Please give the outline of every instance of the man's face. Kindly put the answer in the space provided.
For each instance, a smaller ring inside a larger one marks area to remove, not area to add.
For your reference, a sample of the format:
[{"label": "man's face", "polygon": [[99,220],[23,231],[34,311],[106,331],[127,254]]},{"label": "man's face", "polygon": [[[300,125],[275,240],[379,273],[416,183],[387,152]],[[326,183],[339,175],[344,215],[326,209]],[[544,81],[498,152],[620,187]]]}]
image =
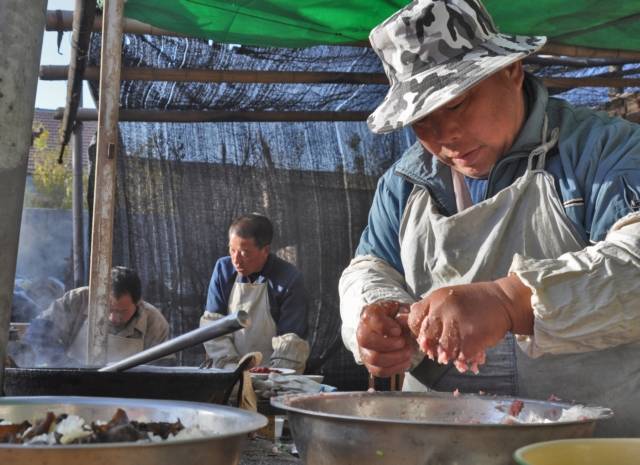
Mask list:
[{"label": "man's face", "polygon": [[248,239],[240,237],[234,234],[230,234],[229,239],[229,253],[233,264],[238,273],[245,277],[262,270],[267,260],[271,246],[267,245],[261,248],[257,246],[253,238]]},{"label": "man's face", "polygon": [[417,137],[425,148],[454,169],[468,177],[479,178],[486,177],[494,165],[511,147],[524,121],[524,100],[522,85],[524,76],[521,63],[517,62],[484,80],[466,92],[412,125]]},{"label": "man's face", "polygon": [[136,311],[137,307],[136,303],[134,303],[131,296],[127,293],[126,293],[117,298],[112,294],[110,298],[110,302],[109,321],[116,326],[123,326],[132,318]]}]

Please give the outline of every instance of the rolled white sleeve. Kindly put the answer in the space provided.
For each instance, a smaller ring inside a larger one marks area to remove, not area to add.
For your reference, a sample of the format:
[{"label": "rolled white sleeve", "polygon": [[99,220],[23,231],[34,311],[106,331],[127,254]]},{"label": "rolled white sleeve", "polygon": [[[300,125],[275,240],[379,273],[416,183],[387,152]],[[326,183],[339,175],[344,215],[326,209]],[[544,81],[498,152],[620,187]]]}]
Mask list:
[{"label": "rolled white sleeve", "polygon": [[339,282],[340,310],[342,321],[341,334],[346,347],[353,353],[357,363],[361,364],[356,335],[361,313],[364,306],[382,300],[392,300],[404,303],[411,303],[416,302],[405,289],[405,282],[403,276],[385,261],[370,255],[355,257],[344,271]]},{"label": "rolled white sleeve", "polygon": [[616,222],[604,240],[577,252],[566,253],[555,259],[538,260],[516,255],[510,268],[532,292],[531,302],[534,312],[534,336],[518,336],[517,340],[521,348],[532,357],[548,354],[577,353],[603,349],[640,340],[640,213],[632,213]]}]

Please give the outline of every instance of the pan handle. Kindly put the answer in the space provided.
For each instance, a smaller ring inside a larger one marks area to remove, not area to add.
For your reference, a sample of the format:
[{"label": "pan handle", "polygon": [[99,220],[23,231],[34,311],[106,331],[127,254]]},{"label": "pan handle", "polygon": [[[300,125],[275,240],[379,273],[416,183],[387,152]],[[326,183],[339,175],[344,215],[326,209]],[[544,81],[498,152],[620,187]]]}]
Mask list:
[{"label": "pan handle", "polygon": [[114,372],[123,371],[136,366],[161,358],[165,356],[227,334],[243,328],[249,327],[251,323],[250,318],[245,311],[238,311],[238,312],[230,314],[225,317],[214,321],[206,326],[193,330],[175,338],[164,342],[148,349],[116,362],[99,369],[100,372]]}]

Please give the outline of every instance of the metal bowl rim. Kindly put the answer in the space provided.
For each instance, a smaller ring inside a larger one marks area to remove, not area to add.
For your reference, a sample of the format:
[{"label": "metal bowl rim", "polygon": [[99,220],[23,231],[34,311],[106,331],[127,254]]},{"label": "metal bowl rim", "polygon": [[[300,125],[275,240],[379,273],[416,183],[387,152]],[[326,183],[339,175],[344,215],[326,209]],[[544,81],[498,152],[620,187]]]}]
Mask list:
[{"label": "metal bowl rim", "polygon": [[193,444],[245,435],[267,425],[269,420],[262,414],[251,412],[228,406],[216,404],[210,404],[199,402],[129,398],[101,397],[73,396],[17,396],[13,397],[0,397],[0,406],[16,404],[29,404],[33,405],[46,404],[65,404],[88,405],[122,407],[126,412],[127,405],[131,407],[149,407],[160,409],[164,406],[169,407],[179,407],[218,412],[231,412],[236,416],[245,417],[247,424],[240,429],[232,433],[222,433],[218,435],[195,438],[155,442],[127,442],[105,443],[70,445],[36,445],[6,444],[0,443],[0,448],[13,449],[41,449],[56,450],[60,449],[69,450],[81,449],[120,448],[125,447],[129,448],[162,447],[174,445]]},{"label": "metal bowl rim", "polygon": [[309,398],[356,397],[376,396],[391,397],[407,397],[414,396],[440,398],[472,398],[487,401],[500,401],[511,402],[515,400],[521,400],[526,403],[545,404],[550,407],[569,408],[578,405],[587,407],[602,408],[583,404],[574,404],[563,402],[503,396],[493,396],[474,394],[460,394],[456,396],[445,392],[371,392],[354,391],[350,392],[317,393],[309,394],[291,394],[272,397],[270,402],[273,407],[287,411],[317,417],[328,418],[346,421],[356,421],[360,422],[428,426],[445,426],[459,428],[524,428],[557,427],[571,425],[583,425],[611,418],[614,414],[611,409],[603,408],[603,413],[598,417],[585,420],[565,421],[556,421],[552,423],[517,423],[513,424],[479,423],[470,424],[435,421],[406,420],[393,418],[375,418],[322,412],[288,405],[288,401],[303,400]]},{"label": "metal bowl rim", "polygon": [[105,373],[121,375],[128,373],[132,373],[146,375],[148,374],[153,375],[159,374],[208,376],[215,375],[235,375],[235,369],[201,368],[194,366],[165,366],[141,365],[124,371],[112,372],[101,372],[95,367],[83,367],[79,368],[69,367],[22,367],[18,368],[12,367],[6,367],[5,372],[16,374],[46,374],[53,371],[63,374],[90,374],[99,373],[99,376],[110,376],[101,374]]}]

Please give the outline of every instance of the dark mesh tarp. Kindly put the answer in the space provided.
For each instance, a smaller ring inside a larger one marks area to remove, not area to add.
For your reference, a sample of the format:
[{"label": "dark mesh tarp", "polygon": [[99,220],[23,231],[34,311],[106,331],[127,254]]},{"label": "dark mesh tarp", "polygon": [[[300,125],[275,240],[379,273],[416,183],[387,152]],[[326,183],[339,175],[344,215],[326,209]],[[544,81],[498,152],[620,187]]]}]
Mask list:
[{"label": "dark mesh tarp", "polygon": [[[309,321],[312,350],[308,371],[325,374],[325,381],[345,389],[366,389],[366,371],[357,365],[341,343],[337,285],[340,274],[352,257],[368,213],[377,178],[412,141],[408,131],[375,138],[363,122],[314,122],[308,123],[120,123],[122,143],[118,167],[117,200],[114,239],[114,263],[134,266],[141,274],[146,298],[160,307],[170,321],[173,337],[196,327],[204,306],[209,278],[216,259],[227,254],[227,227],[233,216],[254,211],[266,214],[275,225],[275,252],[300,267],[311,298]],[[384,94],[386,86],[365,85],[261,85],[125,82],[121,86],[123,107],[152,109],[297,110],[371,110]],[[155,37],[127,36],[124,45],[125,66],[145,66],[226,69],[380,71],[377,58],[368,49],[343,47],[292,50],[262,49],[213,44],[203,41]],[[184,352],[180,362],[189,365],[201,363],[204,354],[201,348]],[[99,37],[93,37],[92,62],[97,62]]]}]

